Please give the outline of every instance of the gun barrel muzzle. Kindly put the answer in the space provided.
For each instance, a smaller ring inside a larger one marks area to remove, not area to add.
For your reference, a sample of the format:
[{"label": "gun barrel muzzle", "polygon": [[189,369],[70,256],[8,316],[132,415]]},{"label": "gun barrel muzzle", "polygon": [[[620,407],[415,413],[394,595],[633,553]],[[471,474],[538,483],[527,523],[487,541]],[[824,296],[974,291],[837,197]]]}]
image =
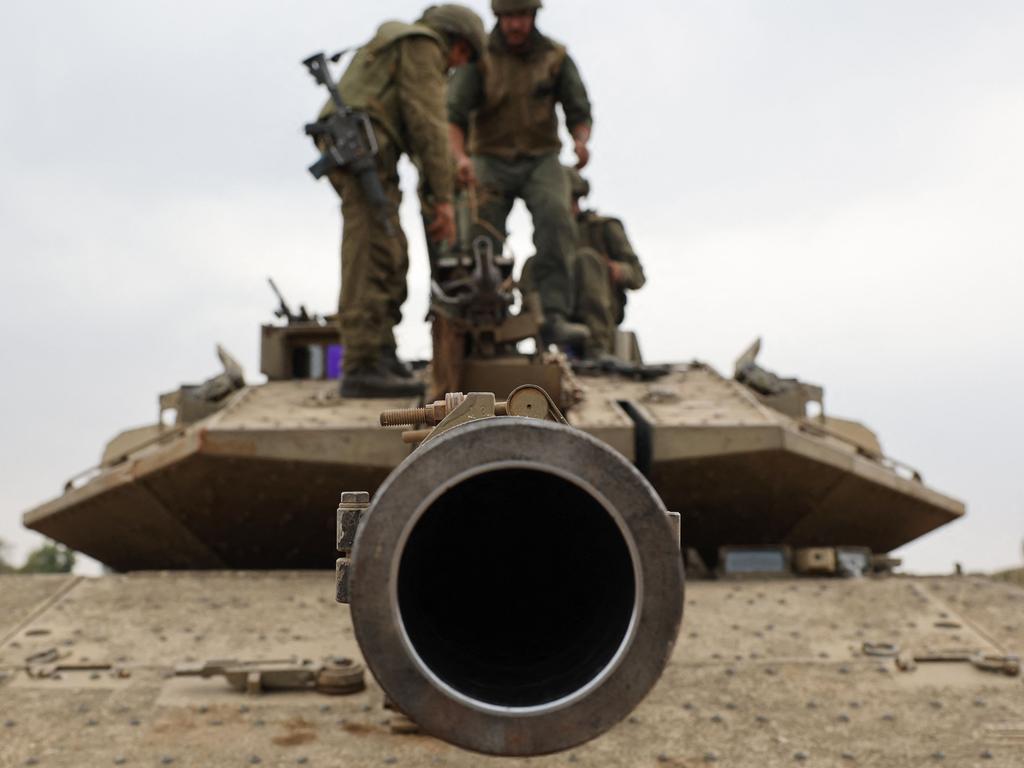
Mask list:
[{"label": "gun barrel muzzle", "polygon": [[468,749],[496,755],[538,755],[562,750],[596,737],[630,713],[660,677],[676,638],[683,610],[683,577],[679,546],[659,496],[635,468],[605,444],[568,426],[534,419],[501,417],[480,420],[443,433],[412,454],[382,485],[359,529],[350,572],[351,605],[356,634],[368,665],[393,702],[427,732]]}]

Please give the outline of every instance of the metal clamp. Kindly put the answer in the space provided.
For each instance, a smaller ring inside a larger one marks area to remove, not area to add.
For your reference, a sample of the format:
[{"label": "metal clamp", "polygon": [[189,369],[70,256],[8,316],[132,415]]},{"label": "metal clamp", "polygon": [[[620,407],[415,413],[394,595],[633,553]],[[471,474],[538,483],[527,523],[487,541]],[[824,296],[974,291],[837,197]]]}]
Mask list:
[{"label": "metal clamp", "polygon": [[380,425],[386,427],[427,425],[430,429],[420,429],[403,432],[403,440],[408,443],[421,443],[438,436],[453,428],[477,419],[504,416],[514,416],[540,419],[568,425],[558,406],[543,388],[528,383],[513,390],[504,402],[497,401],[492,393],[471,393],[467,395],[460,392],[448,393],[443,401],[438,401],[420,408],[384,410],[380,416]]},{"label": "metal clamp", "polygon": [[362,491],[357,492],[343,492],[337,510],[336,548],[339,556],[336,562],[336,602],[348,605],[350,597],[349,576],[351,564],[351,556],[357,532],[363,516],[370,504],[370,493]]}]

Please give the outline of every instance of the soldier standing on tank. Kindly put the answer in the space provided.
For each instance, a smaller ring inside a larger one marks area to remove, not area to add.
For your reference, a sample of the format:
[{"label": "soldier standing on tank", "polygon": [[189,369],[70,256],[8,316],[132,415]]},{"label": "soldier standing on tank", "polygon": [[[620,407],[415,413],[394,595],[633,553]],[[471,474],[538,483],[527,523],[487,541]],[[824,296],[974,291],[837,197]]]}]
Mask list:
[{"label": "soldier standing on tank", "polygon": [[596,211],[582,210],[580,203],[590,192],[590,184],[575,168],[565,168],[571,191],[571,204],[579,235],[574,268],[575,288],[575,308],[573,319],[589,328],[590,338],[584,345],[584,357],[599,360],[613,356],[617,328],[623,320],[628,290],[639,290],[645,283],[644,271],[619,219],[600,215]]},{"label": "soldier standing on tank", "polygon": [[[422,394],[423,386],[397,357],[393,329],[401,321],[401,307],[407,296],[408,245],[397,216],[401,198],[397,165],[402,153],[412,156],[425,176],[434,200],[434,214],[427,233],[435,242],[455,239],[452,197],[454,181],[446,114],[446,74],[451,69],[479,58],[487,41],[482,21],[472,10],[454,3],[429,7],[416,23],[387,22],[380,27],[373,39],[359,49],[339,81],[339,90],[348,107],[369,113],[379,146],[378,172],[390,205],[390,229],[378,218],[355,176],[340,169],[329,174],[331,182],[341,198],[343,233],[341,252],[342,276],[339,309],[341,338],[345,348],[341,394],[346,397],[402,397]],[[321,118],[333,107],[328,103]]]},{"label": "soldier standing on tank", "polygon": [[567,321],[572,312],[570,264],[575,247],[575,233],[569,208],[569,192],[558,156],[561,148],[555,104],[562,103],[568,129],[573,136],[579,168],[587,165],[592,121],[591,106],[578,69],[564,47],[541,34],[534,23],[542,0],[492,0],[492,9],[499,20],[491,34],[485,55],[477,64],[457,69],[449,86],[448,105],[452,144],[459,181],[479,186],[480,231],[495,240],[495,251],[500,251],[507,219],[516,198],[523,199],[533,218],[536,281],[544,317],[542,336],[545,343],[581,343],[588,335],[586,327]]}]

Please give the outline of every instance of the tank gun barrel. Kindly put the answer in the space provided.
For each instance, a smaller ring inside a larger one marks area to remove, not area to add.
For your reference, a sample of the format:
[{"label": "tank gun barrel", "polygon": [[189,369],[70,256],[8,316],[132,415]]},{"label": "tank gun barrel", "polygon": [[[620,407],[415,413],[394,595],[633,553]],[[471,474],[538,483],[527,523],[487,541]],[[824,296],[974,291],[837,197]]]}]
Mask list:
[{"label": "tank gun barrel", "polygon": [[683,610],[683,576],[676,520],[644,477],[615,451],[549,412],[539,419],[494,414],[526,409],[511,402],[498,409],[492,395],[470,394],[446,416],[417,450],[385,481],[370,504],[368,493],[344,493],[339,512],[339,600],[350,603],[356,636],[367,663],[393,703],[428,733],[466,748],[493,755],[526,756],[558,752],[596,737],[630,713],[659,679],[675,641]]}]

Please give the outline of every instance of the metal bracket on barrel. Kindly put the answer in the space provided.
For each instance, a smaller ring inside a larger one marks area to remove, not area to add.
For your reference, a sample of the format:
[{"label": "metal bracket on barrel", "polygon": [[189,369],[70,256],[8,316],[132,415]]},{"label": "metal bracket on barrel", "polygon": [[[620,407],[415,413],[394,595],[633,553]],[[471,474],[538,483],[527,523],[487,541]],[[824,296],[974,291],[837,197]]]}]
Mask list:
[{"label": "metal bracket on barrel", "polygon": [[402,432],[402,438],[405,443],[422,444],[464,424],[481,419],[508,416],[542,419],[568,425],[567,421],[548,393],[539,386],[527,384],[513,390],[505,402],[498,402],[493,393],[448,393],[443,401],[437,401],[421,408],[388,410],[381,413],[380,424],[385,427],[407,426],[416,428],[424,424],[428,427]]},{"label": "metal bracket on barrel", "polygon": [[369,506],[371,495],[367,492],[342,492],[337,512],[336,550],[339,556],[336,562],[336,602],[346,604],[350,603],[350,579],[351,558],[357,531],[362,518]]}]

